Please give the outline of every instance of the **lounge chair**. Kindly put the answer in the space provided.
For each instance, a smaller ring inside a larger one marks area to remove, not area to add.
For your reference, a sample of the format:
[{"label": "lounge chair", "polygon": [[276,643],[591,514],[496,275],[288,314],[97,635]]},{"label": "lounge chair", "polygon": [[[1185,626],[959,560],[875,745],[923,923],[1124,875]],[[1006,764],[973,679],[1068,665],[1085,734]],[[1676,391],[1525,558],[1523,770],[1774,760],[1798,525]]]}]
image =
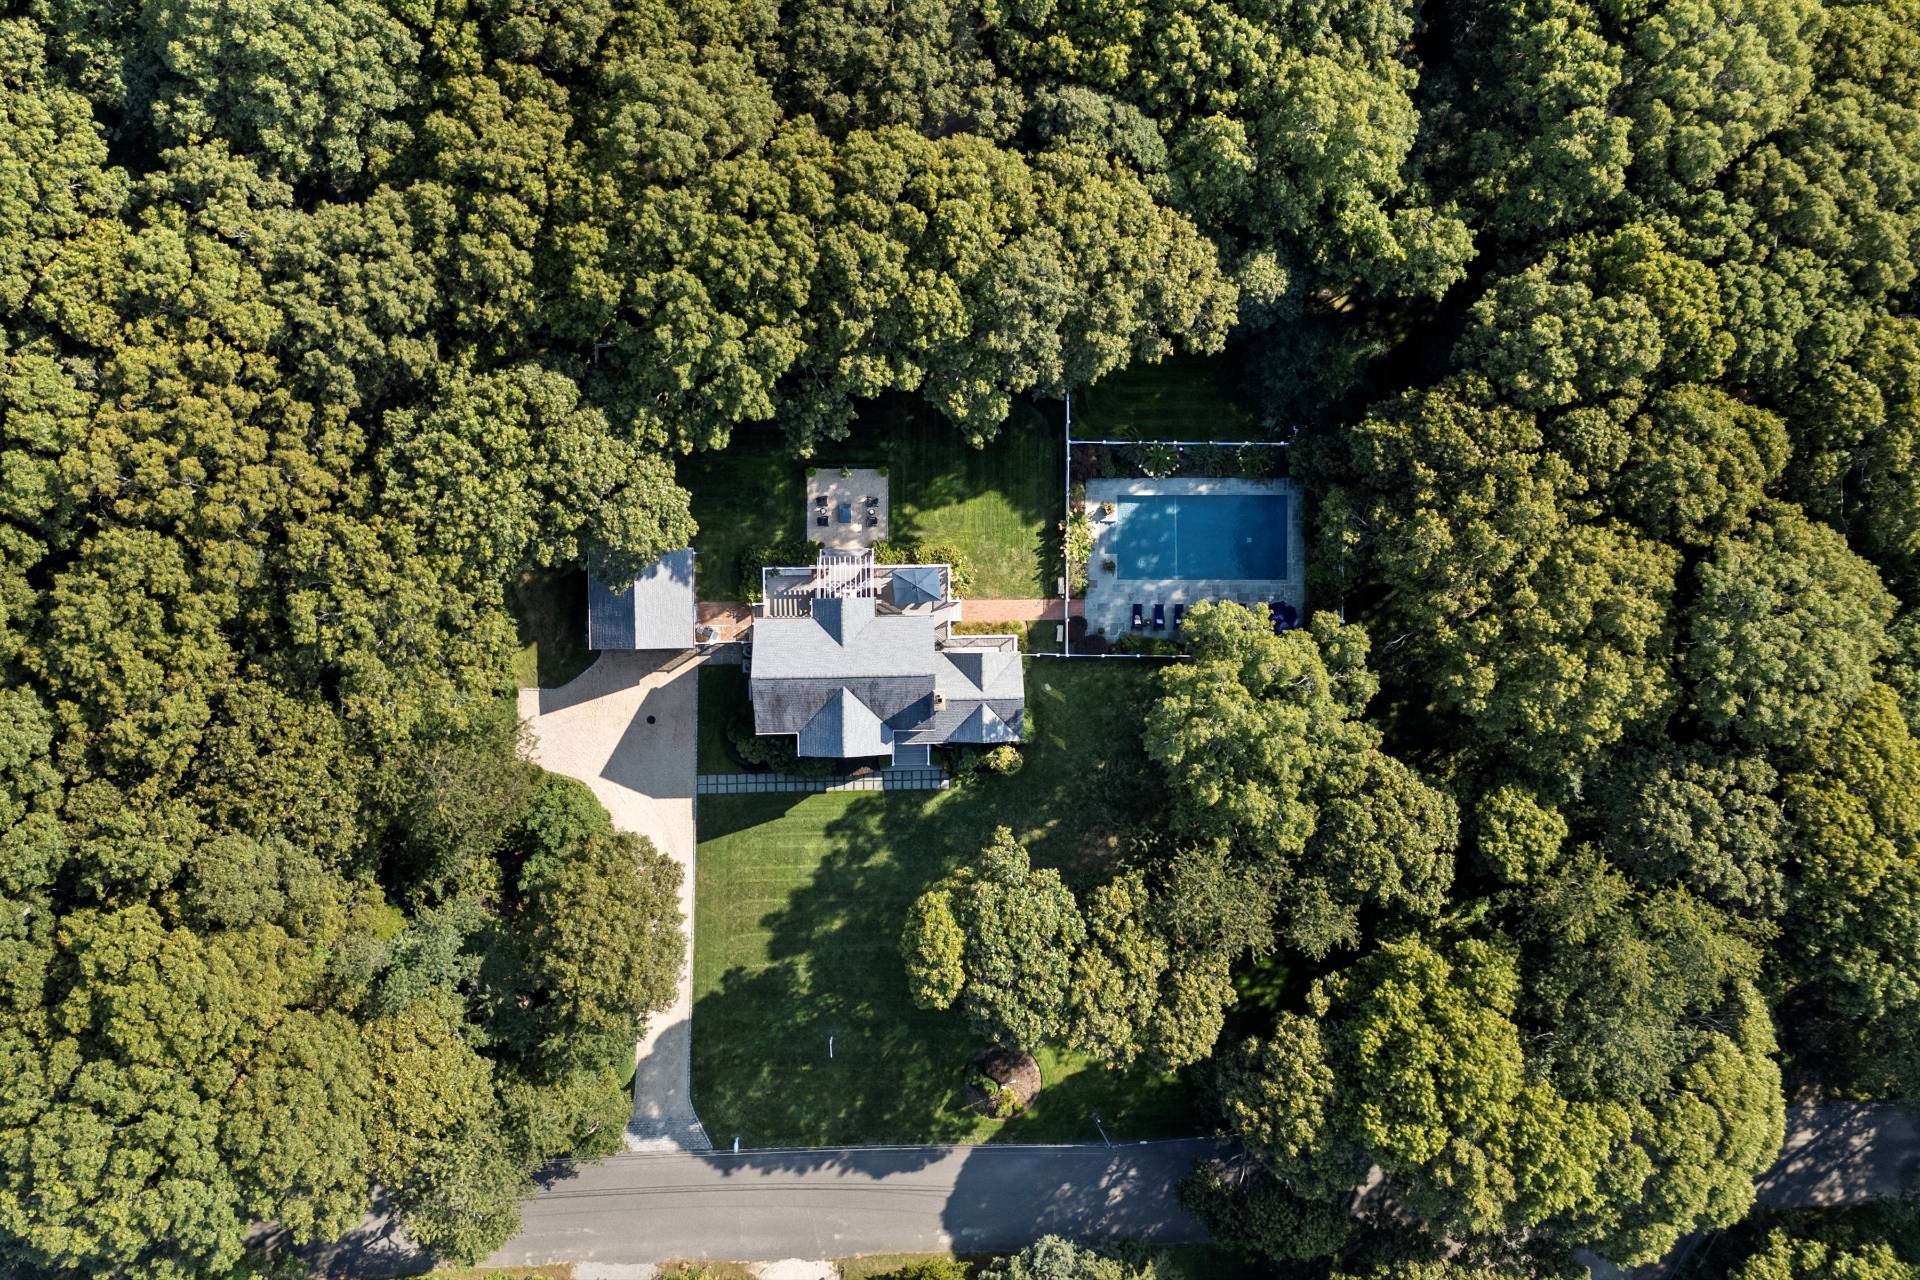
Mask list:
[{"label": "lounge chair", "polygon": [[1131,630],[1136,631],[1143,630],[1143,606],[1137,602],[1132,605],[1131,622]]},{"label": "lounge chair", "polygon": [[1178,602],[1174,605],[1172,617],[1172,630],[1177,635],[1183,626],[1185,611],[1185,604]]},{"label": "lounge chair", "polygon": [[1152,628],[1157,631],[1166,630],[1166,620],[1165,607],[1163,603],[1156,602],[1153,607],[1152,616]]}]

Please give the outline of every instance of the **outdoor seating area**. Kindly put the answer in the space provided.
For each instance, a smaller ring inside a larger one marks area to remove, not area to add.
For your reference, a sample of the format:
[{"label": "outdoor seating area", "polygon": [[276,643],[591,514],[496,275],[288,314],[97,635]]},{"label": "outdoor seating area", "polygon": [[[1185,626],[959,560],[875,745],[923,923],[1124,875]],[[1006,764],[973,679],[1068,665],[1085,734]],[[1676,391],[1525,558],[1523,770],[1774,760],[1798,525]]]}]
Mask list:
[{"label": "outdoor seating area", "polygon": [[[1147,605],[1136,601],[1131,604],[1130,630],[1134,632],[1164,632],[1177,639],[1183,627],[1188,606],[1184,601],[1174,602],[1169,628],[1165,602],[1152,602],[1150,618]],[[1276,634],[1297,627],[1300,622],[1300,611],[1292,604],[1283,600],[1260,601],[1250,598],[1234,601],[1257,613],[1264,610]],[[1195,604],[1205,602],[1196,599]]]},{"label": "outdoor seating area", "polygon": [[819,469],[808,477],[808,526],[810,538],[829,550],[859,550],[885,539],[889,509],[887,478],[881,470],[871,468],[846,468],[835,470]]}]

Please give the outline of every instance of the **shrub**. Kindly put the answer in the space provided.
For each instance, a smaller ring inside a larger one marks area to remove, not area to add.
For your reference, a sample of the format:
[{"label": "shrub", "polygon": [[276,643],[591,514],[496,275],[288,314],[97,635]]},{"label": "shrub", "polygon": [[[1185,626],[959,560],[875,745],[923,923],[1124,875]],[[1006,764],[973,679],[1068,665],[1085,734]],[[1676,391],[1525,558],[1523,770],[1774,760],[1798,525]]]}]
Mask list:
[{"label": "shrub", "polygon": [[976,1074],[976,1084],[987,1094],[989,1114],[994,1118],[1010,1118],[1020,1110],[1020,1101],[1015,1091],[1002,1085],[991,1077],[981,1072]]},{"label": "shrub", "polygon": [[1084,595],[1086,586],[1086,567],[1091,556],[1095,540],[1091,523],[1083,511],[1078,511],[1061,525],[1065,548],[1067,571],[1075,596]]},{"label": "shrub", "polygon": [[1003,744],[988,751],[983,758],[984,766],[991,772],[1008,777],[1020,771],[1024,763],[1023,753],[1012,744]]},{"label": "shrub", "polygon": [[789,735],[760,735],[755,732],[750,712],[734,717],[727,725],[727,737],[734,754],[746,764],[764,767],[777,772],[788,772],[799,762],[793,738]]},{"label": "shrub", "polygon": [[1182,451],[1179,468],[1184,474],[1199,476],[1225,476],[1233,474],[1239,464],[1235,449],[1215,444],[1201,444]]},{"label": "shrub", "polygon": [[1128,631],[1112,642],[1112,648],[1115,652],[1153,656],[1176,656],[1182,652],[1179,644],[1168,638],[1154,636]]},{"label": "shrub", "polygon": [[1148,477],[1161,478],[1173,475],[1180,465],[1179,448],[1173,445],[1156,443],[1126,446],[1121,451],[1122,460]]},{"label": "shrub", "polygon": [[876,1280],[969,1280],[969,1265],[955,1258],[935,1258],[909,1262],[876,1278]]}]

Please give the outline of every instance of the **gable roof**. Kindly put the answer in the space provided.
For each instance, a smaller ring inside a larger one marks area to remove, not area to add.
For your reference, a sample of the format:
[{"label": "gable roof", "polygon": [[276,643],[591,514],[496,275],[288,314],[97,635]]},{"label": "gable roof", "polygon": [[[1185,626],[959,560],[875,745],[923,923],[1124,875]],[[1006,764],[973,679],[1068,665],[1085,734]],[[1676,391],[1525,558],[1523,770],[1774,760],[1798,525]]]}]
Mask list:
[{"label": "gable roof", "polygon": [[765,617],[756,619],[753,630],[753,679],[915,676],[930,680],[933,675],[935,624],[931,615],[875,614],[871,598],[815,598],[808,615],[800,617]]},{"label": "gable roof", "polygon": [[628,584],[609,584],[590,574],[588,586],[587,648],[595,651],[620,650],[685,649],[693,646],[697,609],[694,587],[695,553],[689,548],[665,554],[648,566]]},{"label": "gable roof", "polygon": [[849,689],[842,687],[831,695],[798,734],[797,753],[801,756],[852,758],[884,755],[890,753],[892,736],[882,724],[881,719]]},{"label": "gable roof", "polygon": [[974,705],[959,725],[950,732],[947,741],[980,744],[1013,742],[1019,739],[1019,733],[1004,722],[987,702],[981,702]]},{"label": "gable roof", "polygon": [[951,701],[983,698],[1020,699],[1024,698],[1024,682],[1017,648],[1011,645],[992,648],[971,645],[943,645],[936,650],[935,687]]}]

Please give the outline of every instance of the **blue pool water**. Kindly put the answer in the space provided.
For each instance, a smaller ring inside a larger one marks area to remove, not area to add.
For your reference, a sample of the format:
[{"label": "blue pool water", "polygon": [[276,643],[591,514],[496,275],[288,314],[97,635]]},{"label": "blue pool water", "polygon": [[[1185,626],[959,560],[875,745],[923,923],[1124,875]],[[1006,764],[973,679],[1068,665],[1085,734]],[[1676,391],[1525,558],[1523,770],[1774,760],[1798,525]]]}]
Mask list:
[{"label": "blue pool water", "polygon": [[1116,526],[1107,540],[1107,553],[1116,561],[1116,577],[1122,580],[1183,579],[1287,579],[1289,496],[1281,494],[1185,496],[1123,496],[1116,499]]}]

